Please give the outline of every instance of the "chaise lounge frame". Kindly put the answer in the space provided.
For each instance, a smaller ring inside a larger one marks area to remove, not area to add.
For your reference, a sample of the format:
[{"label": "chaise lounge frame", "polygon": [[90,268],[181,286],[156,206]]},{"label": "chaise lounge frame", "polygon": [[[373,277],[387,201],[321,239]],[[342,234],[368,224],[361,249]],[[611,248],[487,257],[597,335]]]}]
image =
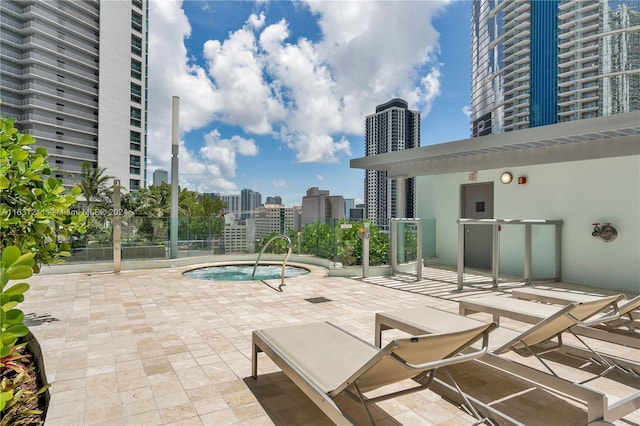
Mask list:
[{"label": "chaise lounge frame", "polygon": [[[306,324],[252,331],[252,377],[257,380],[258,366],[258,353],[263,352],[337,425],[355,424],[354,420],[341,409],[334,399],[343,394],[359,400],[373,424],[373,417],[368,406],[379,401],[428,388],[434,380],[436,370],[452,365],[477,359],[485,355],[488,347],[488,334],[497,326],[492,323],[475,323],[469,327],[446,333],[426,335],[393,340],[383,348],[376,347],[332,324],[327,322]],[[368,398],[364,395],[373,389],[414,377],[422,384],[373,398]],[[472,350],[463,351],[480,340],[481,344]],[[466,400],[466,396],[460,392],[459,397]]]},{"label": "chaise lounge frame", "polygon": [[[489,350],[485,356],[477,361],[514,375],[533,386],[540,386],[582,402],[586,405],[587,423],[612,422],[640,408],[640,390],[611,404],[607,395],[603,392],[581,383],[577,383],[510,359],[500,354],[516,349],[518,353],[524,348],[533,348],[538,344],[547,344],[554,338],[558,339],[561,334],[575,324],[577,318],[585,319],[585,310],[576,311],[577,308],[584,308],[584,304],[570,304],[555,314],[521,333],[501,326],[492,332]],[[410,334],[439,333],[451,331],[464,327],[469,327],[481,321],[431,307],[422,307],[387,313],[377,313],[375,321],[375,344],[380,347],[383,330],[397,329]],[[481,412],[506,423],[520,425],[522,423],[498,411],[490,405],[470,398]],[[435,391],[455,401],[456,396],[450,385],[436,380]],[[594,313],[601,311],[606,305],[602,305],[602,301],[586,302],[587,307],[591,306]],[[551,349],[561,353],[567,353],[561,342]]]},{"label": "chaise lounge frame", "polygon": [[[612,323],[619,323],[622,317],[629,316],[630,321],[625,321],[628,327],[633,323],[632,312],[640,307],[640,296],[624,302],[624,295],[602,296],[594,296],[582,297],[577,294],[574,300],[567,299],[563,305],[571,303],[586,303],[609,299],[616,297],[611,304],[611,308],[585,321],[580,322],[570,329],[571,333],[638,349],[640,345],[640,335],[632,332],[622,333],[615,330]],[[528,323],[535,324],[561,309],[561,306],[537,302],[530,300],[515,298],[509,298],[497,295],[486,295],[478,297],[471,297],[459,300],[459,313],[464,316],[479,312],[491,314],[495,323],[499,324],[501,316]],[[545,296],[560,302],[559,297]],[[624,364],[623,360],[618,362]]]}]

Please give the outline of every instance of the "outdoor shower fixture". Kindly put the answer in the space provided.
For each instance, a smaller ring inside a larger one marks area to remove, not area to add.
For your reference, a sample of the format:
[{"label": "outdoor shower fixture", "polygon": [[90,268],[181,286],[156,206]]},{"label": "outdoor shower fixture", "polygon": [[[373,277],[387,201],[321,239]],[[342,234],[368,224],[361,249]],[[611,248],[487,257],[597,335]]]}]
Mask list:
[{"label": "outdoor shower fixture", "polygon": [[612,223],[593,223],[594,227],[591,236],[602,239],[605,242],[610,242],[616,239],[617,235],[617,231],[615,227],[610,224]]}]

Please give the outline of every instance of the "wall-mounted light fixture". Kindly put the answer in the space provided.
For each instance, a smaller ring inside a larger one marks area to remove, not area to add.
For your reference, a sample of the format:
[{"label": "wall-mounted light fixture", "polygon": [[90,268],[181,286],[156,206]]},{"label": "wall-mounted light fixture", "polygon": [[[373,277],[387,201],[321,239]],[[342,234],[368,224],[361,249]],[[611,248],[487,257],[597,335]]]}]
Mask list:
[{"label": "wall-mounted light fixture", "polygon": [[512,182],[513,177],[511,173],[509,172],[503,172],[500,177],[500,181],[504,184],[508,184]]}]

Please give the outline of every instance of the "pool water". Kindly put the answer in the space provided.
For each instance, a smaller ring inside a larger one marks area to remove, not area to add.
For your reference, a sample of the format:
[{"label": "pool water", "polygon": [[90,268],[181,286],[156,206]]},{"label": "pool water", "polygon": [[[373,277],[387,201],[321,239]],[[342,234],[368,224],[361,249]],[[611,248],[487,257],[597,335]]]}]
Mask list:
[{"label": "pool water", "polygon": [[[243,281],[258,280],[279,279],[282,275],[282,265],[258,265],[254,276],[252,277],[254,265],[225,265],[223,266],[216,266],[200,268],[185,272],[184,275],[193,278],[218,281]],[[308,274],[309,270],[299,267],[285,266],[285,278],[289,278]]]}]

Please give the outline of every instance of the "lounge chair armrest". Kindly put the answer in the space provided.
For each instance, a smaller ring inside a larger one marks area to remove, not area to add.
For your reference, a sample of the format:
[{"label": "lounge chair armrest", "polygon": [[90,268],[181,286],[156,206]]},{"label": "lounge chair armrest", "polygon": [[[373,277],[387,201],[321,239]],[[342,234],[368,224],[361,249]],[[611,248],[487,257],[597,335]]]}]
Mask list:
[{"label": "lounge chair armrest", "polygon": [[576,321],[577,325],[585,326],[589,326],[607,322],[609,321],[616,320],[620,318],[620,314],[618,306],[616,302],[611,303],[612,310],[607,312],[607,314],[600,316],[595,316],[584,321],[579,320],[572,316],[575,321]]},{"label": "lounge chair armrest", "polygon": [[488,347],[484,347],[480,350],[444,359],[421,364],[412,364],[394,354],[390,355],[409,368],[412,369],[421,371],[430,370],[460,363],[479,358],[487,354],[488,350]]}]

